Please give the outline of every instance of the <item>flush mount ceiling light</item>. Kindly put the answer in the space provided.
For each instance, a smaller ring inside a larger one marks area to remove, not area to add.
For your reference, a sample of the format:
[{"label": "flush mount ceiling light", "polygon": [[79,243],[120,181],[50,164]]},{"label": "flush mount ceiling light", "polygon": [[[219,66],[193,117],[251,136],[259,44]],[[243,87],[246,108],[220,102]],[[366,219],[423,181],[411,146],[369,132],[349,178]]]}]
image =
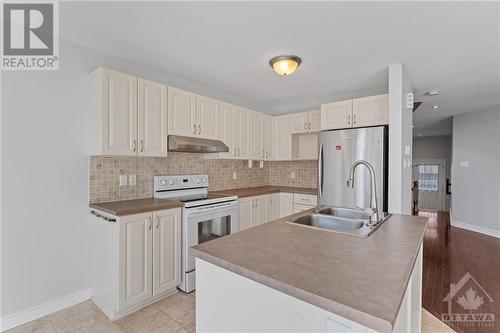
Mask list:
[{"label": "flush mount ceiling light", "polygon": [[439,106],[438,105],[435,105],[431,106],[431,109],[434,110],[438,110],[439,108]]},{"label": "flush mount ceiling light", "polygon": [[434,90],[430,90],[425,93],[424,95],[429,96],[434,96],[439,95],[439,90],[435,89]]},{"label": "flush mount ceiling light", "polygon": [[295,72],[298,67],[301,63],[301,58],[297,56],[293,55],[282,55],[272,58],[269,62],[270,66],[273,68],[276,73],[283,76],[287,76]]}]

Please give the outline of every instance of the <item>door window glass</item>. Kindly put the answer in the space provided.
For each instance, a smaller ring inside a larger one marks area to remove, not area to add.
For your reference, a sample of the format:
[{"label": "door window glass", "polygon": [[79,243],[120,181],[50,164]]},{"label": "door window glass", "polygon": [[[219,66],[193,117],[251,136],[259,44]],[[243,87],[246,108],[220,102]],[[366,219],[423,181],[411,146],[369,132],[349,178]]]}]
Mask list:
[{"label": "door window glass", "polygon": [[438,191],[438,185],[439,165],[419,165],[419,178],[418,183],[420,191]]},{"label": "door window glass", "polygon": [[230,234],[230,216],[226,216],[224,217],[220,217],[198,223],[198,244],[199,244],[224,236]]}]

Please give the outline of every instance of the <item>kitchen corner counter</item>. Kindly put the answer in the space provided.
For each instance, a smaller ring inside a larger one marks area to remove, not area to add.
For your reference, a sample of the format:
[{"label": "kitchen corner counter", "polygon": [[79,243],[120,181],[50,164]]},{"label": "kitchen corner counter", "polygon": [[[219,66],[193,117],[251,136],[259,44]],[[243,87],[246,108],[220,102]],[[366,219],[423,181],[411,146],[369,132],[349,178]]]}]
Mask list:
[{"label": "kitchen corner counter", "polygon": [[215,191],[209,191],[214,194],[229,195],[235,195],[239,198],[258,196],[267,194],[280,193],[280,192],[289,193],[308,194],[317,195],[317,189],[313,188],[290,187],[280,186],[260,186],[258,187],[238,188],[225,190]]},{"label": "kitchen corner counter", "polygon": [[395,324],[422,242],[427,223],[427,218],[394,214],[375,232],[367,238],[361,238],[285,223],[309,212],[303,212],[249,229],[190,248],[192,254],[205,261],[323,309],[381,332],[390,332]]},{"label": "kitchen corner counter", "polygon": [[119,201],[114,202],[94,203],[90,203],[89,207],[96,210],[116,216],[121,216],[155,211],[174,208],[183,207],[183,203],[169,200],[152,198],[148,198],[144,199],[139,199]]}]

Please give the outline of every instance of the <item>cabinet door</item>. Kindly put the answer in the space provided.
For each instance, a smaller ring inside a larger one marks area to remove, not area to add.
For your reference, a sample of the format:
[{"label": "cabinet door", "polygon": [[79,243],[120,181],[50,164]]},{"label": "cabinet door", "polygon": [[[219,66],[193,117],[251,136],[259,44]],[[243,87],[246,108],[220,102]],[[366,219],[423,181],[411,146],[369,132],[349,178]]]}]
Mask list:
[{"label": "cabinet door", "polygon": [[240,122],[239,130],[239,136],[238,159],[242,159],[246,160],[250,159],[250,123],[249,125],[250,119],[250,111],[246,109],[240,108],[239,107],[238,112],[240,116],[239,118]]},{"label": "cabinet door", "polygon": [[235,118],[235,108],[233,105],[221,102],[219,107],[220,119],[220,138],[224,144],[228,145],[229,151],[226,153],[221,153],[222,158],[230,159],[235,158],[237,153],[236,149],[237,143],[235,139],[235,126],[234,122]]},{"label": "cabinet door", "polygon": [[159,83],[154,82],[139,78],[138,81],[138,155],[143,156],[167,156],[167,151],[167,87]]},{"label": "cabinet door", "polygon": [[252,226],[256,226],[267,222],[267,206],[266,204],[268,195],[262,195],[253,198],[254,205],[251,214],[251,224]]},{"label": "cabinet door", "polygon": [[197,120],[197,135],[202,138],[211,139],[215,140],[220,139],[219,127],[220,123],[219,108],[219,101],[206,97],[197,95],[196,98]]},{"label": "cabinet door", "polygon": [[379,125],[384,125],[388,124],[388,94],[382,94],[384,95],[369,96],[369,97],[354,99],[353,102],[353,126],[356,127],[372,126]]},{"label": "cabinet door", "polygon": [[291,159],[291,143],[292,139],[291,137],[289,115],[274,117],[275,129],[275,160],[287,160]]},{"label": "cabinet door", "polygon": [[250,159],[255,160],[263,160],[265,155],[263,147],[263,116],[260,112],[250,111],[250,140],[251,152]]},{"label": "cabinet door", "polygon": [[287,216],[292,215],[294,211],[293,204],[294,206],[293,198],[293,194],[291,193],[281,193],[279,194],[280,202],[280,210],[279,217],[281,218]]},{"label": "cabinet door", "polygon": [[187,91],[171,87],[168,87],[168,133],[170,134],[193,137],[197,135],[198,131],[196,124],[196,95]]},{"label": "cabinet door", "polygon": [[308,131],[311,132],[317,132],[321,130],[321,112],[320,110],[317,110],[313,111],[309,111],[308,114],[308,123],[309,121],[308,127]]},{"label": "cabinet door", "polygon": [[274,143],[275,139],[274,132],[275,134],[274,127],[274,121],[272,116],[263,115],[263,131],[264,143],[263,141],[264,148],[265,160],[273,160],[274,156]]},{"label": "cabinet door", "polygon": [[102,76],[102,123],[102,153],[112,155],[137,155],[137,77],[105,69],[103,69]]},{"label": "cabinet door", "polygon": [[153,296],[157,295],[164,292],[175,289],[180,282],[181,276],[181,265],[180,261],[181,257],[181,208],[165,210],[153,213]]},{"label": "cabinet door", "polygon": [[290,120],[291,132],[292,134],[299,133],[304,133],[308,132],[308,113],[306,112],[302,112],[302,113],[289,114]]},{"label": "cabinet door", "polygon": [[239,199],[238,202],[238,211],[239,231],[241,231],[249,228],[252,226],[251,221],[251,215],[253,207],[253,200],[250,198],[245,198],[243,199]]},{"label": "cabinet door", "polygon": [[278,193],[274,194],[268,195],[267,200],[267,212],[266,221],[269,222],[278,219],[280,216],[280,195],[281,194]]},{"label": "cabinet door", "polygon": [[321,129],[326,130],[352,127],[352,99],[347,101],[343,101],[326,104],[321,104]]},{"label": "cabinet door", "polygon": [[149,213],[126,216],[120,219],[119,224],[120,233],[119,238],[120,247],[119,254],[119,308],[123,309],[146,300],[152,296],[152,214]]}]

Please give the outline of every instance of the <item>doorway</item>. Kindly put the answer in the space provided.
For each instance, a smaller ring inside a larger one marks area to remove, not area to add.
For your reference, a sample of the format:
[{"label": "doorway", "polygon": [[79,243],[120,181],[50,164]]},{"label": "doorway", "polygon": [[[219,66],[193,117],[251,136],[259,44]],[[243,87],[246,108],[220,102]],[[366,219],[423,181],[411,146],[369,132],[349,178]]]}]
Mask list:
[{"label": "doorway", "polygon": [[418,181],[418,208],[421,209],[435,211],[445,211],[445,160],[437,159],[432,160],[414,160],[413,169],[413,181]]}]

